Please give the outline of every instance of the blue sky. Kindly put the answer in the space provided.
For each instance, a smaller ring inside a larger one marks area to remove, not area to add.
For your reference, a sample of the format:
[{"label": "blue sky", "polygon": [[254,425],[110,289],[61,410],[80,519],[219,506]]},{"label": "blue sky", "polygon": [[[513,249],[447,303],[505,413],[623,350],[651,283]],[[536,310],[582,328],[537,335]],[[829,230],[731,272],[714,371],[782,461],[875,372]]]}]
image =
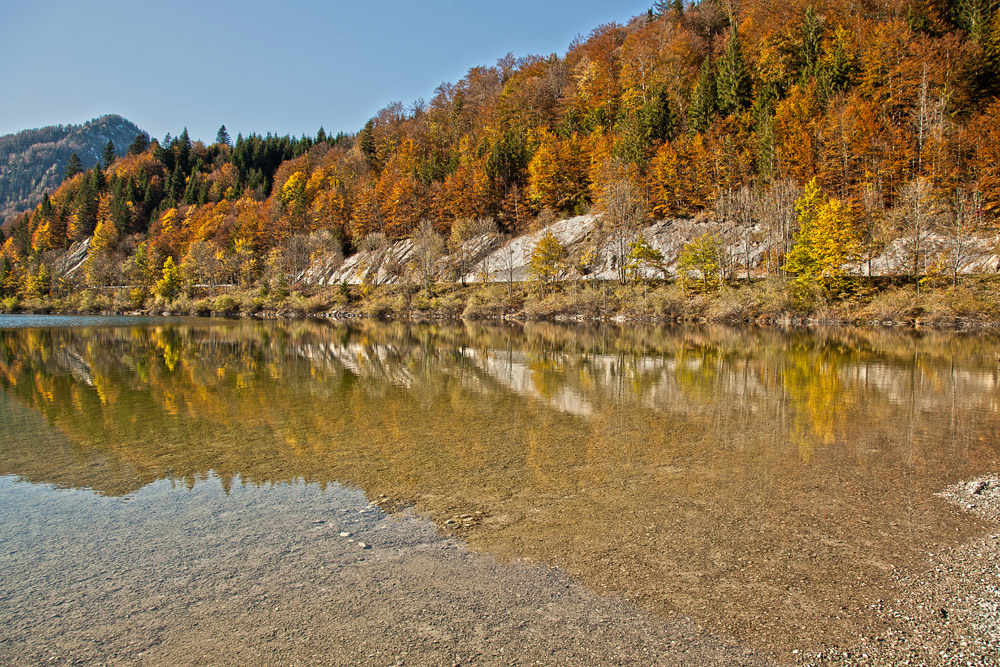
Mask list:
[{"label": "blue sky", "polygon": [[106,113],[121,114],[158,138],[187,126],[192,137],[211,141],[223,122],[234,138],[238,132],[314,134],[321,125],[329,132],[355,132],[379,109],[395,99],[408,106],[418,98],[430,99],[439,83],[458,81],[472,65],[491,65],[505,54],[564,54],[571,40],[605,22],[621,22],[646,11],[652,1],[540,0],[363,2],[186,0],[172,2],[52,1],[7,3],[0,21],[0,134],[58,123],[79,123]]}]

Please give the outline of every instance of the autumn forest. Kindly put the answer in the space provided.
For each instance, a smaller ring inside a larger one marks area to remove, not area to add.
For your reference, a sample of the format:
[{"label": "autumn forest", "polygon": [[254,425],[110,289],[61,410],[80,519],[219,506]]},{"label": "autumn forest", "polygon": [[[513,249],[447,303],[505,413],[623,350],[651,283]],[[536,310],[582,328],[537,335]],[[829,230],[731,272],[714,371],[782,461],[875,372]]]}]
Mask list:
[{"label": "autumn forest", "polygon": [[[159,140],[140,133],[122,158],[112,145],[96,166],[70,161],[63,182],[32,210],[7,218],[0,234],[0,299],[10,306],[87,289],[121,288],[125,305],[135,309],[177,298],[193,285],[294,286],[312,261],[406,238],[435,236],[450,247],[477,231],[508,239],[574,214],[599,213],[606,233],[625,237],[620,266],[646,247],[634,231],[654,220],[714,219],[744,244],[745,261],[735,244],[726,278],[781,276],[788,281],[819,280],[827,293],[845,265],[868,266],[892,243],[904,243],[909,254],[896,271],[916,281],[931,274],[958,274],[967,240],[995,237],[1000,214],[1000,5],[996,0],[703,0],[695,2],[660,2],[624,25],[604,24],[570,45],[565,55],[504,57],[493,65],[473,67],[459,82],[441,84],[428,101],[388,104],[356,132],[302,137],[230,136],[223,126],[212,144],[191,140],[186,131]],[[710,243],[696,238],[682,264],[701,278],[695,288],[705,290],[709,269],[692,269],[692,259]],[[78,271],[67,273],[73,253],[85,258]],[[750,236],[768,252],[750,258]],[[650,265],[664,260],[647,247]],[[923,242],[932,233],[941,243]]]}]

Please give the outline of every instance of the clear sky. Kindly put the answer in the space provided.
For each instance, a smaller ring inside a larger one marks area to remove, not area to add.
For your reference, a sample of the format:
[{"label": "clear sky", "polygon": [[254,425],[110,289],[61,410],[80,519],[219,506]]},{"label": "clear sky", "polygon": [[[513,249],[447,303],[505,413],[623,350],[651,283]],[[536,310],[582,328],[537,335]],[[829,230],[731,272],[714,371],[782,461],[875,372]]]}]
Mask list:
[{"label": "clear sky", "polygon": [[260,0],[178,0],[168,3],[139,0],[38,0],[4,3],[0,25],[0,134],[60,123],[79,123],[107,113],[119,113],[156,137],[188,128],[192,138],[210,141],[223,122],[234,138],[239,133],[314,134],[322,124],[328,133],[355,132],[380,108],[397,99],[407,106],[420,97],[429,100],[440,83],[457,81],[474,65],[493,65],[503,54],[564,54],[573,38],[609,21],[622,23],[648,9],[653,0],[491,0],[447,0],[360,2],[288,0],[279,3]]}]

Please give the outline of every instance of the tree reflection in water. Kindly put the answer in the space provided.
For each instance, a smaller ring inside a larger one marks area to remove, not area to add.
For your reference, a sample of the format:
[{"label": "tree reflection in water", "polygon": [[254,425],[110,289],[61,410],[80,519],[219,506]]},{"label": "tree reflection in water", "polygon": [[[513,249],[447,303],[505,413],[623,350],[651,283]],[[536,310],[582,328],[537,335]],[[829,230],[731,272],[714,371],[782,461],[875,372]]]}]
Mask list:
[{"label": "tree reflection in water", "polygon": [[[449,325],[343,324],[304,321],[179,324],[127,327],[0,330],[0,474],[120,496],[162,478],[190,487],[214,473],[224,484],[342,483],[359,487],[389,508],[412,506],[482,550],[503,558],[535,560],[564,568],[597,590],[616,592],[662,614],[687,613],[713,629],[763,649],[776,649],[793,636],[818,645],[882,628],[868,607],[876,598],[893,598],[893,569],[920,569],[927,551],[968,539],[980,527],[932,495],[952,482],[989,470],[998,459],[998,387],[994,337],[865,330],[790,332],[757,329]],[[468,513],[483,518],[472,523],[453,520]]]}]

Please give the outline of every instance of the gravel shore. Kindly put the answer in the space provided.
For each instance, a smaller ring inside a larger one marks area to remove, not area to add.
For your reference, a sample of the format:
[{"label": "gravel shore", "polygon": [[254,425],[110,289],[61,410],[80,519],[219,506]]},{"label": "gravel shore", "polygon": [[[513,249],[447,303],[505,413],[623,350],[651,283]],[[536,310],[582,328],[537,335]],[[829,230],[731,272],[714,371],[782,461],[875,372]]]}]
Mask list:
[{"label": "gravel shore", "polygon": [[856,646],[831,649],[817,655],[803,656],[801,662],[808,665],[947,666],[1000,666],[1000,525],[1000,475],[992,475],[957,484],[938,494],[988,522],[988,534],[963,545],[937,553],[928,553],[930,567],[920,575],[901,577],[899,581],[903,594],[897,602],[879,602],[876,610],[895,621],[893,628],[875,637],[861,637]]}]

